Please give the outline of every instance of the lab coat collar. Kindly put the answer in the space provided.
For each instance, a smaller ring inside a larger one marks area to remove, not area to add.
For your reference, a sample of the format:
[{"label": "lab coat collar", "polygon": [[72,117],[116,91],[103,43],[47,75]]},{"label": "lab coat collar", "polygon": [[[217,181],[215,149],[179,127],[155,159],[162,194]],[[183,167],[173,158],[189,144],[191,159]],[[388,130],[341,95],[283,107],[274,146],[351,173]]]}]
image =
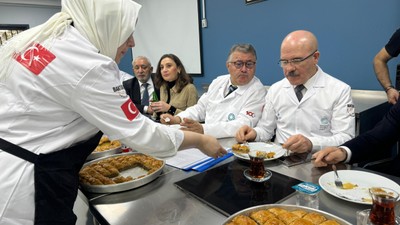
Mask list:
[{"label": "lab coat collar", "polygon": [[[247,89],[253,85],[256,80],[258,80],[258,79],[255,75],[252,80],[247,84],[245,85],[237,86],[238,88],[231,94],[226,97],[227,98],[231,98],[233,96],[239,95],[243,95]],[[229,81],[227,85],[223,90],[228,87],[228,86],[232,84],[229,78]]]},{"label": "lab coat collar", "polygon": [[[310,78],[304,85],[307,89],[307,90],[302,100],[299,104],[306,101],[308,99],[315,94],[316,94],[318,89],[326,87],[325,86],[326,81],[325,76],[321,75],[324,73],[321,68],[317,65],[318,69],[315,75]],[[298,102],[297,98],[295,95],[294,90],[294,86],[290,84],[288,80],[285,77],[283,83],[282,87],[285,88],[287,93],[293,101]]]}]

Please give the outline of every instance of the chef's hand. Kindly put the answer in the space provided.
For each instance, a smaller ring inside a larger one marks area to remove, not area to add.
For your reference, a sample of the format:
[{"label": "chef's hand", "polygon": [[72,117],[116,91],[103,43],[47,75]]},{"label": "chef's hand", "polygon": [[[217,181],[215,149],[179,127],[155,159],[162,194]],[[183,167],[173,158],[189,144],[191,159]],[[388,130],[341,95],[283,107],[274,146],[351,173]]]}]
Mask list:
[{"label": "chef's hand", "polygon": [[257,134],[255,130],[249,126],[248,125],[244,125],[238,130],[235,136],[236,140],[238,143],[242,143],[246,141],[254,141],[256,137]]},{"label": "chef's hand", "polygon": [[184,139],[179,149],[183,149],[192,148],[194,147],[199,149],[205,154],[208,156],[215,158],[221,157],[227,153],[226,149],[223,148],[219,143],[216,138],[209,135],[198,134],[198,133],[187,131],[183,131],[184,133]]},{"label": "chef's hand", "polygon": [[184,118],[182,122],[179,124],[182,126],[181,130],[183,130],[190,131],[202,134],[204,134],[204,130],[202,125],[198,122],[194,120],[188,118]]},{"label": "chef's hand", "polygon": [[171,106],[165,102],[163,101],[160,101],[156,102],[151,102],[151,105],[150,106],[154,112],[167,112],[170,108]]},{"label": "chef's hand", "polygon": [[214,158],[222,157],[223,156],[228,153],[227,152],[226,149],[223,148],[217,140],[216,138],[208,135],[202,135],[202,139],[203,139],[198,147],[203,153]]},{"label": "chef's hand", "polygon": [[179,124],[181,122],[181,118],[178,116],[173,116],[170,114],[169,114],[165,113],[167,114],[162,114],[160,117],[160,122],[163,124]]},{"label": "chef's hand", "polygon": [[282,147],[285,149],[287,149],[293,152],[300,153],[311,151],[313,146],[310,140],[304,136],[300,134],[296,134],[298,135],[294,135],[288,138],[285,143],[283,143]]},{"label": "chef's hand", "polygon": [[313,154],[312,157],[313,165],[316,167],[324,167],[329,165],[327,164],[335,164],[343,161],[347,159],[347,154],[346,150],[343,149],[338,147],[327,147]]}]

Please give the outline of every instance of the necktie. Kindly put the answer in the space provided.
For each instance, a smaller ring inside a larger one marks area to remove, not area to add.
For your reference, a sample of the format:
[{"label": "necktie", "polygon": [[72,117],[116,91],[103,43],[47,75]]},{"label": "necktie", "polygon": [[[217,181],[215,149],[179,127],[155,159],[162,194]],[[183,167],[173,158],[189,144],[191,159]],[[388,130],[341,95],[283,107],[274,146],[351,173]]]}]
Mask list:
[{"label": "necktie", "polygon": [[300,102],[303,96],[302,91],[305,87],[303,86],[305,85],[301,84],[295,87],[295,93],[297,97],[299,102]]},{"label": "necktie", "polygon": [[144,88],[143,96],[141,102],[142,105],[144,105],[148,106],[149,104],[149,99],[148,86],[149,84],[147,83],[143,83],[142,85]]},{"label": "necktie", "polygon": [[230,84],[228,91],[228,92],[225,97],[226,97],[238,88],[237,86],[231,85]]}]

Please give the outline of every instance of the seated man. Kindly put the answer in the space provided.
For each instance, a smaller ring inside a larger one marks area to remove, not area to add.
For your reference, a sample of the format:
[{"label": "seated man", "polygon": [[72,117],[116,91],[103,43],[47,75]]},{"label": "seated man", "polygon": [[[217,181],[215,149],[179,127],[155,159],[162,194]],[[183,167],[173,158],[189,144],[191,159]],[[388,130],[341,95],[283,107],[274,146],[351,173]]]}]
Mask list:
[{"label": "seated man", "polygon": [[317,64],[320,56],[317,39],[311,32],[301,30],[290,33],[286,36],[281,45],[281,58],[279,62],[286,77],[271,86],[265,98],[265,105],[262,116],[256,127],[243,126],[237,131],[236,138],[238,142],[251,141],[269,141],[275,136],[275,142],[283,144],[284,148],[298,153],[321,149],[325,146],[337,145],[354,137],[355,133],[355,127],[354,108],[351,96],[351,90],[349,86],[324,72]]},{"label": "seated man", "polygon": [[[388,155],[381,149],[391,150],[391,148],[396,142],[400,140],[400,100],[395,104],[384,117],[373,129],[362,134],[353,139],[346,142],[339,147],[328,147],[314,154],[313,159],[315,157],[314,166],[319,167],[327,166],[329,164],[335,164],[340,162],[353,163],[368,161],[373,161],[382,157],[382,155]],[[400,159],[398,155],[391,161],[380,166],[379,171],[382,172],[400,177]]]},{"label": "seated man", "polygon": [[[188,108],[174,117],[165,113],[161,117],[161,123],[180,124],[183,128],[182,129],[211,135],[217,138],[234,137],[236,130],[243,125],[254,126],[260,118],[266,92],[265,88],[258,78],[254,76],[256,68],[256,52],[253,46],[249,44],[236,44],[231,49],[226,64],[229,74],[217,77],[210,85],[207,93],[203,94],[196,105]],[[201,125],[199,122],[205,122]]]},{"label": "seated man", "polygon": [[160,96],[160,92],[159,89],[155,88],[153,81],[152,72],[153,68],[148,58],[143,56],[139,56],[134,59],[132,63],[133,67],[133,70],[135,77],[124,81],[123,85],[127,93],[139,111],[143,114],[147,116],[153,115],[153,111],[151,107],[149,107],[149,102],[152,98],[153,92],[158,96]]}]

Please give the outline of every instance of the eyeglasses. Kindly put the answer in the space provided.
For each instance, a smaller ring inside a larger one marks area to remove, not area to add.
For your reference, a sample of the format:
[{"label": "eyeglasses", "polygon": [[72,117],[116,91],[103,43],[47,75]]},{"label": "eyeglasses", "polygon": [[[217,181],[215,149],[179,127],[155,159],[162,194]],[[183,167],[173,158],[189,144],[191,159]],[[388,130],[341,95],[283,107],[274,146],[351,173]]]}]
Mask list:
[{"label": "eyeglasses", "polygon": [[255,62],[250,61],[246,62],[240,61],[237,61],[233,62],[228,62],[231,63],[235,66],[236,69],[241,69],[244,65],[247,69],[251,69],[254,68],[255,64],[257,63]]},{"label": "eyeglasses", "polygon": [[289,60],[279,60],[278,64],[282,67],[285,67],[289,65],[290,64],[294,66],[298,65],[302,62],[314,55],[318,50],[315,50],[314,52],[307,56],[303,58],[297,58]]},{"label": "eyeglasses", "polygon": [[141,68],[144,70],[145,70],[150,67],[147,65],[137,65],[132,69],[136,70],[140,70],[138,69]]}]

